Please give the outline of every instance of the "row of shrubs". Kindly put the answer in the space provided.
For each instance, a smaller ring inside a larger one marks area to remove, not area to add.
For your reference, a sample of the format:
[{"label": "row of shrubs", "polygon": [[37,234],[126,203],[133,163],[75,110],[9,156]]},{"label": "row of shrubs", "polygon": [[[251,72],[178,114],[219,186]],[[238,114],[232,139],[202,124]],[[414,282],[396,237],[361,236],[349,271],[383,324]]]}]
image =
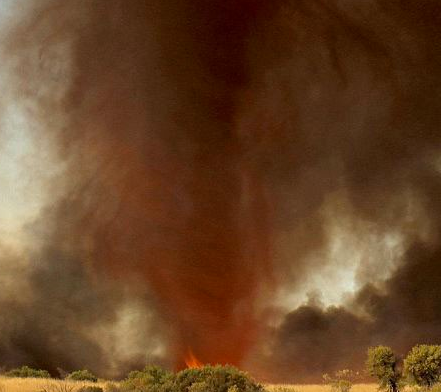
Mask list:
[{"label": "row of shrubs", "polygon": [[[382,346],[372,347],[368,349],[366,365],[366,369],[369,375],[376,378],[381,389],[391,392],[397,392],[406,385],[414,385],[426,391],[437,392],[441,392],[441,345],[415,345],[403,360],[396,356],[390,347]],[[355,373],[347,369],[336,372],[332,377],[326,374],[323,377],[325,383],[331,386],[332,389],[337,392],[349,392],[353,383],[360,377],[359,373]]]},{"label": "row of shrubs", "polygon": [[[147,366],[143,370],[130,372],[126,379],[116,385],[109,383],[105,389],[110,392],[226,392],[263,392],[263,387],[257,383],[246,373],[232,366],[224,366],[218,365],[214,366],[208,365],[201,368],[195,369],[191,368],[175,373],[168,371],[156,366]],[[5,376],[16,377],[49,378],[50,374],[46,371],[33,369],[26,366],[6,372]],[[68,374],[65,378],[69,380],[95,382],[97,381],[97,377],[87,370],[80,370]],[[103,392],[103,388],[96,386],[84,386],[78,391],[85,392]]]},{"label": "row of shrubs", "polygon": [[[49,371],[38,369],[34,369],[27,366],[22,366],[22,367],[10,370],[3,375],[7,377],[26,378],[51,378]],[[75,381],[84,381],[97,382],[98,378],[88,370],[78,370],[71,373],[66,374],[65,379]]]},{"label": "row of shrubs", "polygon": [[[148,366],[140,371],[132,371],[119,385],[109,384],[107,390],[111,392],[252,392],[263,392],[263,387],[257,383],[246,373],[232,366],[208,365],[197,369],[189,368],[176,373],[168,371],[156,366]],[[392,392],[398,392],[405,384],[411,384],[435,392],[435,386],[441,392],[441,345],[416,345],[402,361],[397,357],[390,347],[380,346],[369,348],[366,363],[366,371],[378,380],[380,388]],[[360,375],[349,370],[342,370],[337,372],[333,376],[323,375],[324,382],[337,392],[349,392],[353,383]],[[24,366],[24,367],[6,372],[5,376],[20,377],[50,378],[50,374],[44,370],[37,370]],[[68,380],[96,382],[98,378],[87,370],[80,370],[65,375]],[[84,392],[102,392],[101,387],[85,387]]]}]

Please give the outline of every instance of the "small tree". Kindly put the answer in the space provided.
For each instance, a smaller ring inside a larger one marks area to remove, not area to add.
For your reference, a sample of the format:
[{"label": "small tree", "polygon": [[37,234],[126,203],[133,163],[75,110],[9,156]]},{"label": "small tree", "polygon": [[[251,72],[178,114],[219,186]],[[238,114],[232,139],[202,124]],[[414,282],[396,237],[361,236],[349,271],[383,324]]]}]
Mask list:
[{"label": "small tree", "polygon": [[441,372],[441,345],[418,345],[413,347],[407,356],[404,362],[404,370],[407,376],[419,386],[430,387],[440,380]]},{"label": "small tree", "polygon": [[398,383],[401,376],[400,372],[397,369],[397,359],[390,347],[382,346],[368,348],[368,356],[366,364],[367,370],[371,376],[376,377],[381,388],[387,389],[392,392],[398,392]]}]

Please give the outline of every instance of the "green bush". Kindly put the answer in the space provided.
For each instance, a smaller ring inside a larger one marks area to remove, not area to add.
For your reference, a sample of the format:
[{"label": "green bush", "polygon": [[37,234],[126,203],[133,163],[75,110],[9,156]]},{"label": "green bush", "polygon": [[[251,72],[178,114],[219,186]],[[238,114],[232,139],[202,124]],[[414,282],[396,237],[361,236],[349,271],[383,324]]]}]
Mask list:
[{"label": "green bush", "polygon": [[146,366],[143,370],[130,372],[128,376],[121,384],[121,390],[129,392],[154,392],[169,391],[168,386],[172,384],[173,374],[157,366]]},{"label": "green bush", "polygon": [[85,386],[83,387],[79,388],[77,392],[104,392],[103,388],[95,386]]},{"label": "green bush", "polygon": [[430,388],[440,380],[441,372],[441,346],[437,345],[418,345],[413,347],[405,359],[404,364],[404,371],[411,381],[417,384],[417,385]]},{"label": "green bush", "polygon": [[127,392],[263,392],[263,387],[257,384],[245,373],[232,366],[212,366],[208,365],[198,369],[186,369],[175,374],[166,371],[157,367],[147,367],[142,371],[131,372],[126,380],[122,382],[121,387],[122,391]]},{"label": "green bush", "polygon": [[381,389],[387,389],[392,392],[397,392],[398,388],[398,384],[401,377],[400,373],[397,369],[397,360],[391,348],[384,346],[376,346],[368,349],[368,358],[366,364],[367,371],[371,376],[376,377]]},{"label": "green bush", "polygon": [[88,370],[77,370],[67,375],[66,379],[77,381],[86,381],[97,382],[98,378]]},{"label": "green bush", "polygon": [[259,392],[263,391],[263,387],[252,380],[247,373],[243,372],[232,366],[223,366],[219,365],[213,366],[209,365],[198,369],[186,369],[176,374],[172,392],[186,392],[195,383],[204,382],[207,387],[206,391],[213,392],[227,392],[230,390],[236,390],[239,392]]},{"label": "green bush", "polygon": [[22,366],[21,368],[13,369],[4,374],[8,377],[29,378],[51,378],[51,376],[48,371],[44,370],[39,370],[31,368],[27,366]]}]

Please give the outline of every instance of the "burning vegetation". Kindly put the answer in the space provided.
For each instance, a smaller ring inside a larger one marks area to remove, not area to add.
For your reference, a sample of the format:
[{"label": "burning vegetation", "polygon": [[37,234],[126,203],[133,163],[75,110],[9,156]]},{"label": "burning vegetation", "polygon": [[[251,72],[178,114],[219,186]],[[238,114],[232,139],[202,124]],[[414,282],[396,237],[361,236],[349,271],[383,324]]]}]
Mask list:
[{"label": "burning vegetation", "polygon": [[187,368],[196,369],[203,367],[203,363],[198,360],[190,349],[189,349],[188,353],[185,359],[185,364]]}]

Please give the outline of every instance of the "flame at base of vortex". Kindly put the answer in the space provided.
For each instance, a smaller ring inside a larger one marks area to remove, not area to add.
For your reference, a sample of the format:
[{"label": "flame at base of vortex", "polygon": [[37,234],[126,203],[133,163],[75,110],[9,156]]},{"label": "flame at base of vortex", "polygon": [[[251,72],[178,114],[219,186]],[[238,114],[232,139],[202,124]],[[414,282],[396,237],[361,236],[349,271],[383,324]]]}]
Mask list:
[{"label": "flame at base of vortex", "polygon": [[203,363],[197,359],[191,349],[189,349],[188,352],[187,356],[185,359],[185,363],[188,369],[189,368],[194,369],[198,369],[203,367]]}]

